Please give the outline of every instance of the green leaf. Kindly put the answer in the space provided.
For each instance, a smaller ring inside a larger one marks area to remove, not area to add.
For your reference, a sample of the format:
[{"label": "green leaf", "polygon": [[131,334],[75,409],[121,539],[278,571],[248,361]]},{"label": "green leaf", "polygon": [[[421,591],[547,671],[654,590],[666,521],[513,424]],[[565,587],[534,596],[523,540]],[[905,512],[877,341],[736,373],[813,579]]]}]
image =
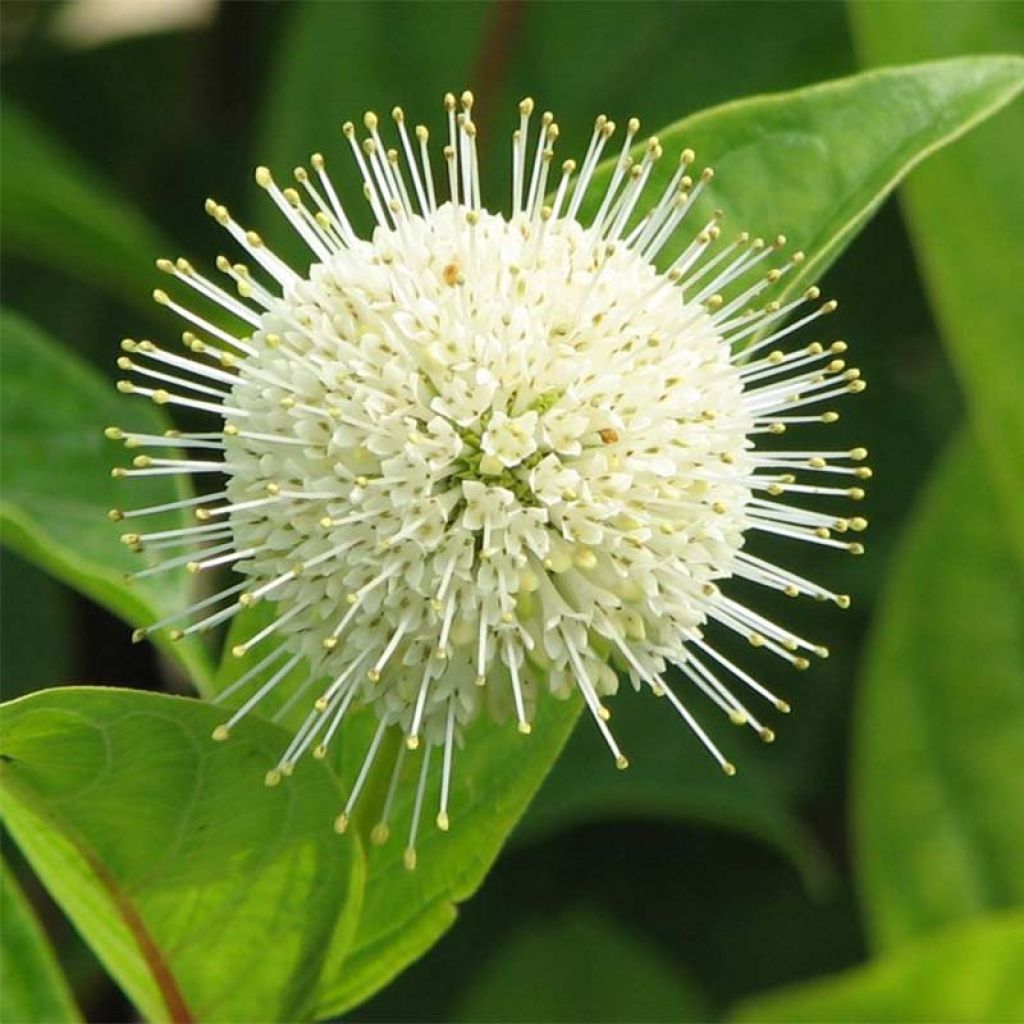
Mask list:
[{"label": "green leaf", "polygon": [[152,312],[153,261],[165,248],[158,232],[137,211],[122,200],[87,165],[52,138],[24,112],[5,99],[2,133],[2,198],[4,213],[4,239],[6,251],[45,264],[48,270],[56,270]]},{"label": "green leaf", "polygon": [[663,959],[657,947],[590,908],[575,908],[556,917],[530,921],[518,929],[509,939],[484,952],[485,962],[464,992],[450,1020],[486,1023],[531,1021],[560,1022],[672,1022],[708,1020],[707,1006],[692,984]]},{"label": "green leaf", "polygon": [[[904,175],[922,160],[1010,101],[1021,87],[1024,60],[1012,57],[980,57],[959,59],[874,71],[790,92],[735,101],[688,117],[657,133],[666,153],[651,175],[652,194],[665,185],[676,169],[675,155],[688,145],[715,168],[716,177],[687,221],[693,228],[714,208],[724,210],[727,225],[769,238],[783,232],[792,245],[805,251],[808,257],[786,280],[785,294],[792,294],[824,273]],[[680,231],[665,258],[688,243],[687,231]],[[589,203],[600,202],[599,187],[592,187]],[[613,168],[607,162],[597,177],[607,179]]]},{"label": "green leaf", "polygon": [[[423,749],[406,759],[392,816],[392,836],[385,845],[369,847],[365,901],[356,936],[342,971],[332,985],[326,977],[319,1005],[320,1016],[338,1015],[369,997],[436,942],[455,920],[457,906],[476,891],[567,740],[580,711],[581,701],[540,701],[531,736],[521,736],[510,721],[499,725],[481,718],[467,732],[464,746],[455,756],[450,805],[451,831],[442,832],[433,826],[439,796],[437,778],[428,785],[414,871],[408,870],[402,860]],[[343,740],[343,777],[350,786],[377,723],[371,708],[354,715]],[[385,755],[375,790],[368,791],[360,805],[357,826],[367,837],[378,816],[390,766]],[[392,735],[391,764],[400,738]]]},{"label": "green leaf", "polygon": [[775,1022],[816,1024],[823,1021],[885,1022],[897,1021],[959,1024],[965,1021],[1009,1021],[1024,1018],[1024,974],[1020,969],[1024,959],[1024,914],[1020,910],[983,918],[946,930],[867,965],[836,976],[759,996],[741,1004],[730,1020],[764,1023]]},{"label": "green leaf", "polygon": [[[1024,103],[1018,102],[914,174],[904,187],[905,212],[935,312],[966,397],[971,420],[1008,525],[1007,535],[1024,564],[1024,506],[1019,499],[1024,487],[1024,407],[1019,392],[1024,375],[1024,351],[1019,328],[1024,318],[1024,295],[1020,287],[1021,241],[1024,236],[1024,195],[1019,172],[1024,160]],[[1006,52],[1024,52],[1024,8],[1014,4],[978,3],[949,5],[938,19],[931,5],[918,3],[880,4],[851,4],[850,13],[864,59],[870,64],[945,55],[951,52],[992,49],[993,43]],[[1024,84],[1024,59],[1004,57],[1008,66],[1016,68],[1016,93]]]},{"label": "green leaf", "polygon": [[301,1020],[311,1016],[314,987],[339,919],[357,913],[363,865],[358,839],[340,840],[330,828],[341,794],[326,768],[313,762],[301,767],[301,784],[266,789],[262,776],[289,738],[280,730],[253,718],[225,744],[209,738],[222,712],[198,701],[126,690],[67,688],[38,693],[3,706],[0,781],[5,822],[39,876],[139,1009],[149,1020]]},{"label": "green leaf", "polygon": [[16,879],[6,864],[0,864],[0,919],[3,923],[0,938],[0,1020],[21,1024],[52,1024],[81,1021],[81,1017],[61,972],[47,938],[28,901],[20,889]]},{"label": "green leaf", "polygon": [[975,444],[966,436],[959,439],[925,494],[898,555],[867,654],[856,719],[854,757],[855,832],[861,887],[869,931],[876,948],[891,948],[949,922],[1023,901],[1024,795],[1019,768],[1024,761],[1024,579],[1007,552],[1005,527]]},{"label": "green leaf", "polygon": [[[172,502],[185,495],[182,484],[167,476],[113,481],[108,468],[120,454],[101,434],[107,424],[128,421],[140,432],[161,433],[171,425],[154,406],[120,396],[95,372],[19,315],[3,310],[0,321],[4,350],[1,411],[4,442],[0,447],[1,517],[5,545],[138,627],[183,609],[189,601],[187,577],[179,571],[127,583],[123,575],[157,561],[155,554],[135,555],[119,540],[121,530],[106,518],[111,506],[141,507]],[[204,651],[194,639],[172,644],[158,634],[153,640],[175,657],[202,691],[210,670]],[[185,523],[182,514],[147,517],[146,529],[174,528]]]}]

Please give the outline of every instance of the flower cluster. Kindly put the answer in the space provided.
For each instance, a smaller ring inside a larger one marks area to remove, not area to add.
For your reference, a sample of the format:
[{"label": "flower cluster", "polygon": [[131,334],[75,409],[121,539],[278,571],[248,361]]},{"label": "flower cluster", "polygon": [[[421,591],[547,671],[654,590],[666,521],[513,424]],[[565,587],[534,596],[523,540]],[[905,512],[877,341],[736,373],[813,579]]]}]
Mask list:
[{"label": "flower cluster", "polygon": [[[423,759],[406,859],[412,865],[432,748],[443,751],[436,823],[447,829],[454,753],[473,720],[484,712],[529,734],[537,701],[580,693],[619,768],[628,763],[609,727],[605,701],[623,681],[665,697],[727,774],[735,771],[665,676],[666,671],[769,742],[774,736],[749,703],[787,711],[788,705],[710,644],[708,627],[724,627],[800,669],[825,650],[728,596],[728,580],[742,578],[781,592],[848,604],[848,599],[749,552],[746,541],[758,532],[860,553],[848,536],[866,522],[803,506],[821,497],[861,498],[864,450],[788,450],[762,440],[838,417],[822,405],[865,384],[843,361],[844,343],[780,344],[836,307],[812,287],[789,301],[769,298],[804,257],[777,258],[785,239],[724,238],[718,212],[683,236],[685,221],[713,172],[692,173],[694,153],[685,149],[666,175],[657,138],[638,145],[639,123],[630,119],[618,154],[601,164],[617,126],[599,116],[583,162],[554,165],[557,124],[525,99],[512,140],[513,190],[508,214],[488,212],[481,204],[473,97],[445,98],[448,126],[440,167],[448,195],[439,197],[426,127],[408,131],[402,109],[393,110],[398,145],[387,148],[376,115],[367,114],[362,142],[350,122],[344,126],[376,225],[368,240],[358,236],[318,153],[285,189],[262,167],[255,178],[309,249],[309,266],[295,271],[212,199],[207,211],[249,255],[251,265],[217,259],[230,291],[181,260],[158,263],[177,282],[237,321],[235,330],[158,290],[154,297],[186,320],[187,357],[146,341],[125,341],[121,365],[136,374],[121,390],[217,417],[215,430],[154,437],[111,429],[133,447],[188,449],[138,457],[118,476],[199,473],[224,481],[212,493],[178,502],[200,521],[182,530],[125,534],[128,545],[183,549],[145,574],[183,566],[198,574],[231,564],[242,580],[136,635],[173,625],[176,637],[213,628],[258,601],[274,604],[270,622],[233,651],[266,653],[220,697],[236,708],[214,735],[221,740],[295,668],[305,666],[312,710],[266,781],[276,784],[306,751],[322,757],[348,711],[371,705],[380,723],[336,827],[343,831],[388,727],[396,726]],[[118,521],[168,508],[111,512]],[[376,837],[388,835],[386,806]]]}]

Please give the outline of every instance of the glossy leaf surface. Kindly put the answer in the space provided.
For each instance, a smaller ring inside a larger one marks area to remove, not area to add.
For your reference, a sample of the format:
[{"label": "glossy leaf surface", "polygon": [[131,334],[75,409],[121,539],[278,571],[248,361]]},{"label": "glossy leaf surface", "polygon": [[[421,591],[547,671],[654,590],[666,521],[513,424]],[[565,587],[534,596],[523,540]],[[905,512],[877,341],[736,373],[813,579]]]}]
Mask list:
[{"label": "glossy leaf surface", "polygon": [[1024,805],[1020,766],[1024,761],[1024,578],[1007,549],[1004,525],[977,446],[965,435],[954,446],[922,500],[904,540],[867,654],[857,711],[854,754],[854,822],[861,887],[870,933],[877,948],[893,948],[943,925],[1024,901],[1024,879],[1020,855],[1024,845],[1024,816],[1011,811]]},{"label": "glossy leaf surface", "polygon": [[[330,828],[341,794],[323,765],[309,764],[303,785],[268,789],[262,780],[283,739],[278,729],[253,718],[224,744],[210,739],[222,713],[197,701],[126,690],[67,688],[36,693],[2,707],[2,789],[4,821],[41,879],[143,1014],[150,1020],[297,1020],[311,1016],[315,985],[340,918],[358,909],[362,861],[358,839],[341,840]],[[214,940],[218,970],[208,969]],[[331,946],[332,959],[344,951]]]}]

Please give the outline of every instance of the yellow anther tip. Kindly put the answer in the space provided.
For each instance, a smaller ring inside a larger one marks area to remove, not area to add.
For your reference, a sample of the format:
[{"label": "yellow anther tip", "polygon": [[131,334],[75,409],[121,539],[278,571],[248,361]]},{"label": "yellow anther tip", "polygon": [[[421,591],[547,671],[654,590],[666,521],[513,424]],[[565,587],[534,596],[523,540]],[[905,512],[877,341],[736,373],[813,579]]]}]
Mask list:
[{"label": "yellow anther tip", "polygon": [[447,813],[443,812],[439,812],[436,818],[437,828],[443,832],[447,832],[450,826],[450,822]]},{"label": "yellow anther tip", "polygon": [[211,735],[213,740],[220,742],[227,740],[230,734],[229,728],[225,725],[221,724],[214,729]]},{"label": "yellow anther tip", "polygon": [[619,770],[626,770],[629,766],[629,761],[625,756],[620,754],[616,759],[616,768]]},{"label": "yellow anther tip", "polygon": [[267,787],[272,787],[276,786],[281,782],[282,774],[278,769],[269,770],[265,775],[264,782]]},{"label": "yellow anther tip", "polygon": [[415,870],[417,863],[417,856],[415,848],[408,848],[404,851],[403,858],[403,863],[406,869],[410,871]]},{"label": "yellow anther tip", "polygon": [[349,821],[348,816],[344,814],[340,814],[334,821],[334,831],[339,834],[344,834],[348,827]]}]

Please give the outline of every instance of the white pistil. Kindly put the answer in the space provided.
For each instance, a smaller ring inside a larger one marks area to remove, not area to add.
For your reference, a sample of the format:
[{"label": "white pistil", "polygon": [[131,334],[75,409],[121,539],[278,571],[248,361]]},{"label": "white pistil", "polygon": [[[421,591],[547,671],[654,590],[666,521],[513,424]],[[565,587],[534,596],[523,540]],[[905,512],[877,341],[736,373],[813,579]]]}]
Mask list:
[{"label": "white pistil", "polygon": [[165,291],[158,289],[153,292],[153,299],[157,304],[165,306],[174,312],[185,321],[247,355],[254,355],[256,350],[252,346],[217,326],[198,314],[171,299]]},{"label": "white pistil", "polygon": [[271,676],[222,726],[218,726],[214,733],[214,739],[226,739],[233,727],[240,721],[268,695],[288,674],[301,660],[302,654],[295,654],[290,658],[279,668]]},{"label": "white pistil", "polygon": [[416,845],[422,808],[425,794],[433,745],[428,745],[423,749],[421,767],[418,780],[410,826],[409,836],[403,859],[405,867],[409,870],[414,870],[417,863],[417,856]]},{"label": "white pistil", "polygon": [[361,766],[343,811],[335,821],[335,828],[337,832],[342,833],[346,830],[350,817],[374,762],[386,729],[388,725],[387,719],[381,718]]},{"label": "white pistil", "polygon": [[251,649],[259,644],[293,619],[305,609],[304,605],[298,603],[276,618],[272,622],[242,643],[234,646],[231,651],[232,655],[237,658],[243,657]]},{"label": "white pistil", "polygon": [[203,505],[208,502],[223,499],[226,495],[226,490],[215,493],[200,495],[194,497],[166,503],[129,510],[112,509],[108,514],[108,518],[115,522],[126,519],[177,511]]},{"label": "white pistil", "polygon": [[258,678],[278,659],[287,652],[284,646],[278,646],[215,696],[213,702],[219,704],[223,703],[253,680]]},{"label": "white pistil", "polygon": [[199,273],[195,269],[187,260],[180,258],[174,262],[164,259],[157,260],[157,267],[175,278],[235,316],[254,327],[260,326],[260,318],[258,313]]},{"label": "white pistil", "polygon": [[[180,556],[166,560],[142,570],[130,574],[129,579],[141,579],[160,574],[167,571],[185,566],[193,562],[195,555],[194,551]],[[229,550],[234,547],[233,543],[224,543],[203,550],[205,554],[218,553]]]},{"label": "white pistil", "polygon": [[398,749],[383,807],[378,821],[371,832],[371,841],[376,845],[381,845],[386,842],[390,834],[390,828],[389,824],[399,785],[407,748],[403,745]]},{"label": "white pistil", "polygon": [[454,738],[455,709],[454,698],[449,698],[445,726],[443,758],[439,808],[436,820],[436,824],[441,831],[449,831],[449,820],[448,809],[450,792]]},{"label": "white pistil", "polygon": [[527,718],[525,708],[516,650],[513,645],[511,635],[506,633],[505,644],[505,662],[508,668],[511,682],[519,732],[527,736],[531,731],[531,726]]},{"label": "white pistil", "polygon": [[615,760],[616,766],[621,769],[628,767],[628,761],[622,753],[607,724],[608,712],[601,703],[575,645],[566,636],[563,630],[561,635],[565,643],[568,656],[574,670],[577,683],[595,722]]},{"label": "white pistil", "polygon": [[[189,618],[198,612],[242,591],[247,584],[243,581],[194,603],[147,626],[135,630],[132,635],[132,641],[137,644],[150,635],[180,620]],[[224,695],[220,694],[217,699]]]}]

